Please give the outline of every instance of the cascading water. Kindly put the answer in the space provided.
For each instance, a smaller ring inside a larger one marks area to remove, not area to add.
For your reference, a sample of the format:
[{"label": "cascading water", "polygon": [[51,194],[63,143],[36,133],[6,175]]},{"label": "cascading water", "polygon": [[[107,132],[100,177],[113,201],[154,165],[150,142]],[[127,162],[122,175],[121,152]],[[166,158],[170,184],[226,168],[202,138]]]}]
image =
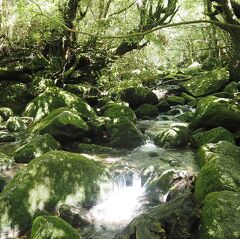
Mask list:
[{"label": "cascading water", "polygon": [[99,239],[104,237],[106,239],[113,239],[116,234],[120,231],[137,215],[141,212],[142,200],[144,193],[144,188],[142,184],[141,178],[139,174],[135,172],[126,172],[128,173],[123,173],[115,177],[113,181],[113,186],[111,190],[105,195],[105,199],[91,209],[90,209],[89,213],[93,220],[94,224],[94,228],[85,230],[83,237],[90,239],[90,238]]}]

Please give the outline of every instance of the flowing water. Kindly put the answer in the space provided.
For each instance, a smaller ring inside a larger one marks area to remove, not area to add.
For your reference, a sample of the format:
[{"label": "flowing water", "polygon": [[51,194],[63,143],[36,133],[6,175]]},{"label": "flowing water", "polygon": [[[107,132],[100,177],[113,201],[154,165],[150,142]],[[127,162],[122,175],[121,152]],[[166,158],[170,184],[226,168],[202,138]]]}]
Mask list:
[{"label": "flowing water", "polygon": [[[193,176],[198,170],[194,160],[193,152],[190,148],[180,149],[167,149],[158,147],[153,143],[152,138],[161,131],[169,127],[170,124],[176,123],[173,116],[162,116],[153,120],[144,120],[138,122],[138,128],[145,132],[147,139],[145,144],[135,149],[127,154],[120,157],[111,158],[111,157],[104,159],[107,161],[117,165],[117,176],[113,177],[113,189],[106,195],[102,201],[91,209],[89,212],[94,221],[94,225],[81,230],[81,237],[87,239],[114,239],[117,235],[133,218],[142,213],[149,207],[148,198],[146,195],[146,185],[149,179],[153,177],[153,175],[161,175],[170,171],[175,171],[184,176]],[[159,196],[159,203],[164,202],[169,192],[166,192]]]}]

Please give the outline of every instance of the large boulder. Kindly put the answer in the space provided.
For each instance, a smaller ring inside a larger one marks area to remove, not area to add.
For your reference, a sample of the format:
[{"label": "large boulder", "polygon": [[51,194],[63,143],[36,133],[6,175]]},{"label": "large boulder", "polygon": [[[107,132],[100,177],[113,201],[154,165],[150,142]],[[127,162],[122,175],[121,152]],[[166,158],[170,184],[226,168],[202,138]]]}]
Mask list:
[{"label": "large boulder", "polygon": [[142,134],[136,127],[133,123],[133,122],[128,119],[124,117],[119,117],[121,118],[116,118],[109,121],[106,125],[107,134],[110,140],[110,144],[115,147],[126,148],[133,148],[139,146],[144,143],[144,138]]},{"label": "large boulder", "polygon": [[63,151],[52,151],[34,159],[24,168],[20,170],[8,184],[0,195],[0,219],[1,231],[0,235],[2,239],[17,236],[21,232],[28,230],[34,217],[42,212],[53,212],[53,210],[63,204],[76,205],[87,207],[92,206],[99,198],[101,189],[100,185],[105,182],[107,178],[105,168],[100,162],[96,162],[85,157],[79,154],[71,153]]},{"label": "large boulder", "polygon": [[142,105],[136,110],[136,114],[138,118],[148,118],[157,117],[159,113],[158,107],[154,105],[148,104],[144,104]]},{"label": "large boulder", "polygon": [[45,135],[40,135],[35,138],[21,147],[15,151],[14,156],[14,160],[18,163],[27,163],[31,161],[31,160],[44,154],[50,151],[58,150],[60,148],[60,144],[50,135],[48,134],[43,134]]},{"label": "large boulder", "polygon": [[222,68],[224,69],[217,69],[212,71],[204,72],[183,83],[181,85],[184,90],[191,95],[195,97],[206,96],[217,92],[223,88],[228,83],[229,79],[229,73],[226,69]]},{"label": "large boulder", "polygon": [[116,104],[112,104],[104,110],[103,115],[112,119],[114,118],[125,117],[129,119],[134,122],[136,122],[136,116],[133,110],[129,107],[124,105]]},{"label": "large boulder", "polygon": [[156,104],[158,103],[158,99],[156,95],[150,90],[146,88],[142,87],[131,87],[129,88],[124,89],[120,92],[120,96],[122,100],[128,102],[130,107],[132,108],[136,108],[143,104],[147,103],[148,104]]},{"label": "large boulder", "polygon": [[194,118],[190,125],[192,128],[196,128],[203,127],[209,129],[221,126],[231,131],[235,131],[240,130],[240,106],[238,102],[234,100],[222,98],[218,98],[213,96],[208,96],[200,101],[197,108],[195,113]]},{"label": "large boulder", "polygon": [[180,105],[184,105],[185,103],[185,99],[183,97],[177,96],[168,96],[166,99],[167,103],[172,106]]},{"label": "large boulder", "polygon": [[[240,191],[240,171],[239,148],[235,146],[228,146],[231,144],[227,142],[221,142],[216,146],[210,144],[210,151],[209,146],[203,147],[201,152],[198,153],[198,159],[201,163],[202,167],[196,180],[195,186],[195,190],[194,195],[197,202],[201,203],[208,194],[212,192],[227,190],[232,191]],[[213,148],[211,152],[211,147]],[[232,150],[230,149],[235,148]],[[238,152],[238,154],[235,153]]]},{"label": "large boulder", "polygon": [[191,142],[194,147],[198,148],[204,145],[205,144],[212,143],[216,143],[220,141],[227,141],[233,144],[235,144],[235,139],[233,134],[229,131],[222,127],[218,127],[211,130],[203,132],[199,132],[193,135],[192,136],[192,142]]},{"label": "large boulder", "polygon": [[55,87],[51,87],[31,101],[27,106],[24,112],[24,116],[26,116],[33,117],[35,122],[38,121],[46,116],[53,110],[62,107],[67,107],[71,109],[75,109],[77,111],[83,116],[88,118],[92,118],[96,116],[96,114],[94,110],[84,101],[80,98],[73,94],[60,89]]},{"label": "large boulder", "polygon": [[27,85],[26,85],[22,83],[11,81],[1,81],[0,84],[0,96],[1,94],[0,101],[0,106],[8,107],[12,109],[15,113],[21,113],[25,107],[27,103]]},{"label": "large boulder", "polygon": [[50,112],[50,114],[38,122],[37,122],[31,126],[28,130],[27,134],[29,133],[34,135],[41,134],[49,133],[51,135],[57,140],[62,141],[60,142],[65,142],[66,140],[79,138],[84,136],[89,129],[89,128],[86,122],[78,115],[76,111],[67,109],[65,108],[60,108],[54,110]]},{"label": "large boulder", "polygon": [[187,239],[191,238],[191,229],[195,222],[197,218],[196,216],[197,214],[191,193],[186,193],[166,203],[161,204],[155,207],[148,212],[139,216],[132,221],[123,231],[117,238],[120,239],[130,239],[134,238],[141,239],[164,239],[168,238],[177,239]]},{"label": "large boulder", "polygon": [[157,145],[161,147],[185,147],[189,142],[190,136],[190,132],[185,125],[172,125],[169,127],[170,128],[163,131],[155,137],[154,142]]},{"label": "large boulder", "polygon": [[79,234],[72,226],[60,218],[59,218],[55,216],[38,216],[33,222],[33,223],[31,231],[31,239],[80,239],[80,235]]},{"label": "large boulder", "polygon": [[239,197],[240,199],[240,193],[228,191],[217,192],[211,193],[206,197],[203,203],[202,211],[200,219],[200,224],[197,231],[197,239],[240,239],[240,202]]}]

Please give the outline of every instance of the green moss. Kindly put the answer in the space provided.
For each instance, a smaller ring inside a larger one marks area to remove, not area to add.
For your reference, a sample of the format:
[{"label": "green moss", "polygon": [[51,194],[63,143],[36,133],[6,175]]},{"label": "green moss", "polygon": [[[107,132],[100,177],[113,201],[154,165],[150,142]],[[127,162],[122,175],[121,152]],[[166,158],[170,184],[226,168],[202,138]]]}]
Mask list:
[{"label": "green moss", "polygon": [[[212,192],[220,191],[225,190],[236,191],[240,191],[240,179],[239,170],[240,172],[239,155],[239,149],[229,154],[227,152],[229,151],[223,151],[214,149],[213,153],[207,151],[207,145],[201,149],[201,152],[198,152],[198,157],[200,158],[202,167],[198,176],[196,180],[195,187],[195,198],[198,203],[201,203],[208,194]],[[238,155],[235,155],[237,151]],[[217,146],[220,148],[220,145]],[[213,147],[215,146],[209,145]]]},{"label": "green moss", "polygon": [[31,231],[31,239],[80,239],[80,236],[78,232],[69,224],[63,220],[57,217],[51,216],[38,216],[33,222],[32,228]]},{"label": "green moss", "polygon": [[192,136],[192,144],[193,146],[198,148],[204,145],[205,144],[212,143],[216,143],[220,141],[225,141],[235,144],[235,139],[233,134],[229,131],[222,127],[219,127],[205,132],[201,132],[197,133]]},{"label": "green moss", "polygon": [[196,100],[196,98],[192,96],[185,93],[181,93],[181,97],[185,99],[186,102],[190,102]]},{"label": "green moss", "polygon": [[60,144],[50,135],[48,134],[44,134],[46,135],[42,135],[38,136],[26,144],[21,147],[15,152],[14,156],[14,160],[18,163],[27,163],[31,161],[31,160],[44,154],[50,151],[56,150],[60,148]]},{"label": "green moss", "polygon": [[172,108],[171,107],[165,100],[163,100],[159,102],[157,106],[160,113],[163,113],[168,111]]},{"label": "green moss", "polygon": [[28,229],[36,213],[44,210],[51,213],[57,205],[78,203],[83,206],[89,206],[96,202],[98,199],[100,191],[100,184],[106,181],[105,167],[101,163],[96,162],[78,154],[61,151],[52,151],[32,160],[26,167],[19,171],[5,188],[4,191],[0,196],[0,222],[2,233],[19,232]]},{"label": "green moss", "polygon": [[177,125],[171,125],[169,129],[165,130],[155,137],[154,142],[157,145],[161,147],[184,147],[188,144],[190,136],[190,132],[185,126]]},{"label": "green moss", "polygon": [[56,139],[60,141],[64,141],[68,139],[73,139],[84,136],[85,134],[89,129],[87,123],[78,115],[76,111],[71,110],[64,108],[60,108],[54,110],[47,116],[38,122],[37,122],[31,126],[28,130],[27,134],[33,134],[33,135],[49,133],[51,135]]},{"label": "green moss", "polygon": [[115,147],[126,148],[133,148],[139,146],[144,143],[144,139],[142,134],[135,126],[130,120],[124,117],[119,117],[121,118],[116,118],[108,122],[106,125],[107,134],[110,139],[110,144]]},{"label": "green moss", "polygon": [[238,87],[238,83],[234,82],[229,83],[226,87],[225,87],[223,91],[228,93],[235,94],[233,93],[238,93],[239,92]]},{"label": "green moss", "polygon": [[159,113],[158,108],[159,107],[152,105],[148,104],[144,104],[142,105],[136,110],[136,114],[138,118],[150,117],[154,117],[158,116]]},{"label": "green moss", "polygon": [[210,96],[203,98],[199,103],[195,113],[194,118],[190,125],[193,128],[205,127],[206,128],[212,128],[221,126],[231,131],[236,131],[240,129],[240,107],[238,102],[234,100],[222,98],[218,98],[213,96]]},{"label": "green moss", "polygon": [[177,96],[168,96],[166,99],[167,103],[172,106],[180,105],[184,105],[185,103],[185,99],[183,97]]},{"label": "green moss", "polygon": [[5,170],[10,168],[14,165],[14,161],[13,158],[10,157],[5,154],[0,152],[0,171]]},{"label": "green moss", "polygon": [[201,74],[192,78],[192,79],[185,82],[181,85],[184,90],[191,95],[195,97],[206,96],[217,92],[220,90],[228,83],[229,79],[229,72],[225,70],[227,69],[222,68],[224,69],[218,69],[211,71],[204,72]]},{"label": "green moss", "polygon": [[240,238],[240,203],[239,199],[240,197],[240,193],[233,192],[229,191],[223,191],[219,192],[210,193],[203,202],[202,215],[201,213],[200,224],[197,233],[197,238],[202,239],[236,239]]},{"label": "green moss", "polygon": [[131,120],[131,121],[136,122],[136,116],[134,112],[130,107],[118,104],[113,104],[105,110],[103,114],[106,117],[108,117],[112,119],[114,118],[125,117]]},{"label": "green moss", "polygon": [[96,116],[96,114],[92,108],[85,102],[80,98],[73,94],[60,89],[59,88],[51,87],[31,101],[27,106],[23,115],[33,117],[35,122],[38,121],[46,116],[53,110],[62,107],[67,107],[71,109],[75,109],[80,114],[85,117],[92,118]]},{"label": "green moss", "polygon": [[0,101],[0,105],[3,106],[11,108],[14,112],[19,113],[21,113],[27,103],[27,87],[25,84],[17,82],[11,81],[1,81],[0,84],[0,96],[1,94]]}]

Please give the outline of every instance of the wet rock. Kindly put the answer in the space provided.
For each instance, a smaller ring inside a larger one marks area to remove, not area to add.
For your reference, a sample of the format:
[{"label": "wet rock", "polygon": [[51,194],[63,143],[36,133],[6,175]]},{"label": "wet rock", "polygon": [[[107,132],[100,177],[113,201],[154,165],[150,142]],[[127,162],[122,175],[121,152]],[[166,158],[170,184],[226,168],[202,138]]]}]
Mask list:
[{"label": "wet rock", "polygon": [[158,99],[156,95],[150,90],[146,88],[142,87],[131,87],[129,88],[124,89],[120,92],[120,96],[122,100],[128,102],[130,107],[132,108],[136,108],[143,104],[156,104],[158,103]]},{"label": "wet rock", "polygon": [[196,98],[190,95],[185,93],[181,93],[181,97],[185,99],[185,102],[190,102],[196,100]]},{"label": "wet rock", "polygon": [[165,100],[161,100],[163,101],[160,101],[157,105],[159,112],[159,113],[163,113],[168,111],[172,108],[171,107]]},{"label": "wet rock", "polygon": [[31,239],[50,239],[48,238],[55,239],[80,239],[80,236],[78,232],[69,224],[60,218],[53,216],[38,216],[33,222],[32,228],[31,231]]},{"label": "wet rock", "polygon": [[0,105],[11,109],[16,113],[21,113],[26,105],[27,103],[27,87],[25,84],[17,82],[11,81],[1,81],[0,84],[0,94],[1,96],[0,101]]},{"label": "wet rock", "polygon": [[107,134],[110,140],[110,144],[115,147],[126,148],[133,148],[139,146],[144,143],[144,138],[142,134],[130,120],[124,117],[119,117],[121,118],[116,118],[108,122],[106,125]]},{"label": "wet rock", "polygon": [[158,108],[159,107],[152,105],[148,104],[144,104],[142,105],[136,110],[136,114],[138,118],[143,118],[148,117],[152,118],[153,117],[157,117],[159,113]]},{"label": "wet rock", "polygon": [[13,112],[10,108],[4,107],[0,107],[0,115],[3,119],[4,121],[8,120],[9,117],[13,116],[14,113]]},{"label": "wet rock", "polygon": [[166,99],[167,103],[172,106],[180,105],[184,105],[185,103],[185,99],[183,97],[177,96],[168,96]]},{"label": "wet rock", "polygon": [[218,98],[213,96],[209,96],[201,100],[199,103],[195,113],[194,118],[190,125],[194,129],[202,127],[209,129],[218,127],[220,126],[234,132],[240,129],[240,107],[238,102],[234,100],[222,98]]},{"label": "wet rock", "polygon": [[60,147],[60,145],[51,135],[47,134],[43,134],[45,135],[40,135],[35,138],[29,142],[18,149],[14,154],[14,158],[15,162],[20,163],[28,163],[33,159],[42,155],[50,151],[58,150]]},{"label": "wet rock", "polygon": [[24,122],[21,117],[20,117],[12,116],[14,117],[10,117],[7,121],[6,124],[6,128],[7,128],[9,132],[19,132],[24,131],[27,127],[27,126]]},{"label": "wet rock", "polygon": [[89,128],[86,122],[78,115],[76,111],[70,110],[66,108],[61,108],[54,110],[47,116],[38,122],[34,124],[29,128],[27,133],[33,134],[35,135],[48,133],[61,142],[65,142],[68,140],[79,138],[83,137],[89,129]]},{"label": "wet rock", "polygon": [[225,238],[238,239],[240,236],[240,230],[239,232],[240,224],[240,200],[239,202],[240,192],[222,191],[218,192],[211,193],[206,197],[203,203],[202,211],[200,219],[200,224],[197,231],[197,238],[202,239],[227,239]]},{"label": "wet rock", "polygon": [[212,192],[227,190],[232,191],[240,191],[240,179],[239,170],[240,172],[239,156],[240,148],[233,145],[231,143],[222,141],[217,144],[210,144],[202,147],[197,154],[197,162],[202,166],[195,183],[195,190],[194,195],[197,202],[201,203],[208,194]]},{"label": "wet rock", "polygon": [[17,236],[20,231],[28,230],[36,213],[38,213],[42,211],[51,212],[58,206],[63,204],[72,205],[76,204],[83,207],[91,206],[99,200],[100,188],[100,184],[105,182],[107,179],[105,167],[101,163],[96,162],[78,154],[61,151],[56,151],[50,152],[32,160],[27,166],[20,170],[10,182],[6,186],[3,193],[0,194],[0,218],[1,232],[6,238],[11,237],[8,235]]},{"label": "wet rock", "polygon": [[[185,179],[189,177],[188,173],[185,171],[181,170],[177,170],[171,169],[173,170],[168,170],[164,172],[159,176],[149,181],[146,186],[146,194],[149,201],[153,203],[166,202],[169,192],[175,188],[176,188],[176,184],[183,179]],[[187,186],[187,181],[186,184]]]},{"label": "wet rock", "polygon": [[198,148],[204,145],[205,144],[212,143],[216,143],[220,141],[227,141],[233,144],[235,144],[235,139],[233,134],[229,131],[222,127],[218,127],[208,131],[203,132],[199,132],[193,135],[192,134],[191,143],[194,147]]},{"label": "wet rock", "polygon": [[134,112],[130,107],[118,104],[112,104],[107,107],[107,109],[103,112],[103,116],[108,117],[112,119],[121,117],[125,117],[129,119],[134,122],[136,122],[136,116]]},{"label": "wet rock", "polygon": [[62,107],[67,107],[70,109],[74,109],[80,114],[84,117],[90,118],[94,118],[96,115],[95,111],[84,101],[80,98],[75,95],[55,87],[51,87],[31,101],[27,106],[24,112],[24,116],[33,117],[35,122],[38,121],[46,116],[53,110]]},{"label": "wet rock", "polygon": [[129,224],[117,238],[120,239],[130,239],[134,238],[145,239],[164,239],[168,238],[177,239],[187,239],[191,238],[191,231],[192,227],[196,221],[197,217],[196,209],[192,198],[192,194],[188,192],[183,194],[172,200],[168,202],[155,207],[148,212],[137,217]]},{"label": "wet rock", "polygon": [[183,125],[171,125],[169,129],[165,130],[155,137],[154,142],[157,145],[161,147],[185,147],[189,142],[190,135],[190,131]]},{"label": "wet rock", "polygon": [[191,95],[195,97],[206,96],[215,93],[219,91],[228,83],[229,79],[229,72],[225,69],[216,69],[216,70],[204,72],[183,83],[181,85],[183,89],[184,90]]},{"label": "wet rock", "polygon": [[58,210],[58,213],[61,218],[67,222],[75,227],[87,226],[93,223],[93,219],[89,214],[87,210],[74,206],[65,205],[61,205]]}]

